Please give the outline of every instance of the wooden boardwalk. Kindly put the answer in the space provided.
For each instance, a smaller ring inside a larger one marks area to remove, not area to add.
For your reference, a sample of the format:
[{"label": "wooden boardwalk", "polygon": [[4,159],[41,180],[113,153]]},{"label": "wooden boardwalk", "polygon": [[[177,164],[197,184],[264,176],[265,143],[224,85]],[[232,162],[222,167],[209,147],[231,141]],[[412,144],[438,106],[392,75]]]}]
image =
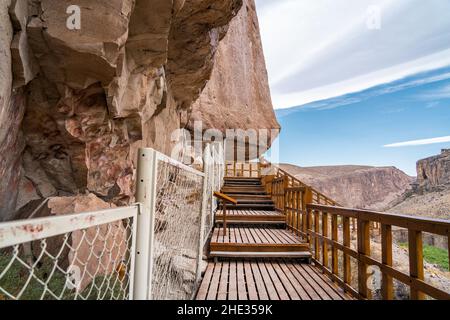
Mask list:
[{"label": "wooden boardwalk", "polygon": [[197,295],[196,300],[351,300],[350,296],[346,294],[329,279],[318,271],[315,267],[290,260],[270,260],[255,259],[251,260],[228,260],[209,263],[204,278]]},{"label": "wooden boardwalk", "polygon": [[197,300],[342,300],[350,298],[314,267],[309,264],[311,257],[310,247],[301,237],[286,229],[286,215],[276,210],[273,202],[265,192],[259,179],[249,178],[227,178],[220,198],[236,201],[232,209],[226,210],[226,221],[230,225],[225,231],[223,227],[224,213],[219,209],[216,214],[216,223],[218,223],[212,234],[209,249],[210,261],[197,295]]}]

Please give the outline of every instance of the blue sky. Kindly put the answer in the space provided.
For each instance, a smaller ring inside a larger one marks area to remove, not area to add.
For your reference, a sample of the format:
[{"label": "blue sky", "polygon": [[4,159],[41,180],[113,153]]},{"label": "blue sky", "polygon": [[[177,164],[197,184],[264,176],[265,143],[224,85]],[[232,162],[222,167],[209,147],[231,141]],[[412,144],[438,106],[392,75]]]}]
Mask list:
[{"label": "blue sky", "polygon": [[450,0],[284,0],[256,0],[272,96],[282,130],[280,137],[280,161],[306,166],[353,164],[381,166],[396,166],[411,175],[415,175],[415,163],[419,159],[438,154],[441,148],[450,148]]},{"label": "blue sky", "polygon": [[358,93],[353,93],[288,109],[277,110],[277,116],[282,127],[282,131],[279,139],[280,161],[304,166],[337,165],[353,164],[379,166],[396,166],[411,175],[415,175],[415,163],[419,159],[440,153],[440,148],[450,148],[450,142],[437,143],[433,140],[420,141],[424,139],[442,138],[438,141],[450,141],[450,68],[443,68],[413,76],[388,84],[381,85]]}]

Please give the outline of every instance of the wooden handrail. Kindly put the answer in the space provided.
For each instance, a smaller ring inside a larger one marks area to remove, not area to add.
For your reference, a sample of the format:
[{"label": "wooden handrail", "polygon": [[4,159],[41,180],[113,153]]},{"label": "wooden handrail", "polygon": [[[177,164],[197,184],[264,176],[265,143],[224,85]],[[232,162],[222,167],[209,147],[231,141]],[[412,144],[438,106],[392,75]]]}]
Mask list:
[{"label": "wooden handrail", "polygon": [[240,177],[257,178],[261,178],[261,172],[262,166],[260,162],[241,162],[229,161],[231,162],[226,162],[225,167],[225,177]]},{"label": "wooden handrail", "polygon": [[214,192],[214,196],[217,198],[229,203],[236,204],[238,203],[236,199],[230,197],[222,193],[218,192]]},{"label": "wooden handrail", "polygon": [[226,203],[228,202],[236,205],[238,202],[237,200],[226,195],[222,193],[218,192],[215,192],[213,193],[214,197],[215,197],[222,201],[222,205],[223,223],[223,233],[225,237],[227,234],[227,222]]},{"label": "wooden handrail", "polygon": [[[367,266],[377,266],[382,274],[382,286],[381,290],[383,298],[387,300],[393,299],[393,278],[410,287],[411,299],[425,299],[427,295],[436,299],[450,300],[450,294],[424,281],[422,238],[423,232],[449,237],[450,233],[450,221],[435,219],[422,218],[396,214],[312,204],[307,204],[307,216],[308,224],[307,235],[313,239],[314,262],[321,267],[323,271],[348,292],[358,298],[369,299],[370,293],[367,287]],[[408,229],[409,239],[409,275],[393,267],[392,250],[392,226]],[[380,260],[373,258],[370,252],[370,227],[372,222],[381,223],[381,246],[382,252]],[[354,289],[351,285],[351,276],[350,257],[357,260],[358,266],[358,290]],[[357,219],[357,251],[351,247],[350,218]],[[344,274],[342,279],[338,270],[338,251],[342,252],[344,258],[343,262]],[[343,242],[338,242],[337,228],[343,228]],[[328,247],[331,248],[332,255],[331,268],[328,258]],[[331,218],[332,236],[328,235],[328,224]]]}]

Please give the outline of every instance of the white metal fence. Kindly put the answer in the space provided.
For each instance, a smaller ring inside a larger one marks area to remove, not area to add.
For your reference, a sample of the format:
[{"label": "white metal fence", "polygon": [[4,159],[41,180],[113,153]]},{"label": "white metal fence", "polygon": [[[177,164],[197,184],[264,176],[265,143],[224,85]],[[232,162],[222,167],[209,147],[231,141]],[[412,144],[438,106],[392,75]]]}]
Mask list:
[{"label": "white metal fence", "polygon": [[192,299],[200,280],[203,248],[214,223],[215,201],[212,195],[213,191],[220,189],[224,172],[222,144],[207,145],[204,157],[204,172],[197,171],[152,149],[143,149],[139,151],[137,182],[137,197],[138,205],[96,212],[48,217],[0,224],[0,299],[152,299]]},{"label": "white metal fence", "polygon": [[90,213],[48,217],[0,224],[0,299],[28,300],[47,299],[96,299],[122,300],[133,298],[133,292],[135,223],[138,211],[138,205],[126,208],[114,209]]}]

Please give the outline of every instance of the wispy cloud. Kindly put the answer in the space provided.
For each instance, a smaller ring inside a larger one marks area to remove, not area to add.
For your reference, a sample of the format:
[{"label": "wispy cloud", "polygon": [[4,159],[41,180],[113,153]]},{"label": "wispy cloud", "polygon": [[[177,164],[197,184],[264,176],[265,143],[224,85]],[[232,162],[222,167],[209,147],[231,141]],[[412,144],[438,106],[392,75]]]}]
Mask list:
[{"label": "wispy cloud", "polygon": [[[287,108],[356,92],[384,83],[391,82],[418,73],[444,67],[450,65],[450,21],[447,13],[450,9],[450,1],[392,0],[348,0],[344,1],[326,0],[309,1],[305,0],[257,0],[261,29],[274,104],[276,108]],[[370,30],[366,27],[367,8],[375,3],[382,9],[382,22],[381,29],[376,31]]]},{"label": "wispy cloud", "polygon": [[439,106],[440,104],[440,102],[438,101],[431,101],[433,102],[429,102],[426,106],[427,109],[431,109]]},{"label": "wispy cloud", "polygon": [[434,144],[450,142],[450,136],[445,136],[443,137],[439,137],[427,139],[414,140],[410,141],[396,143],[384,145],[383,147],[388,148],[404,147],[411,146],[417,146]]},{"label": "wispy cloud", "polygon": [[[450,85],[448,85],[448,80],[450,80],[450,72],[448,72],[449,68],[444,68],[441,72],[441,69],[422,73],[391,82],[380,84],[374,87],[369,88],[356,93],[350,93],[342,96],[334,97],[329,99],[317,101],[295,107],[292,109],[300,109],[304,111],[311,110],[329,110],[358,103],[381,96],[393,94],[405,90],[412,89],[439,82],[446,81],[447,85],[438,90],[432,91],[418,95],[413,96],[413,99],[420,100],[431,101],[433,97],[437,100],[441,99],[446,93],[450,94]],[[386,110],[386,113],[400,112],[405,110],[405,108],[398,108],[391,110]],[[427,104],[427,108],[435,107],[439,102],[432,101]]]},{"label": "wispy cloud", "polygon": [[424,100],[435,100],[446,99],[450,99],[450,85],[446,85],[440,88],[430,91],[418,96],[417,98]]}]

